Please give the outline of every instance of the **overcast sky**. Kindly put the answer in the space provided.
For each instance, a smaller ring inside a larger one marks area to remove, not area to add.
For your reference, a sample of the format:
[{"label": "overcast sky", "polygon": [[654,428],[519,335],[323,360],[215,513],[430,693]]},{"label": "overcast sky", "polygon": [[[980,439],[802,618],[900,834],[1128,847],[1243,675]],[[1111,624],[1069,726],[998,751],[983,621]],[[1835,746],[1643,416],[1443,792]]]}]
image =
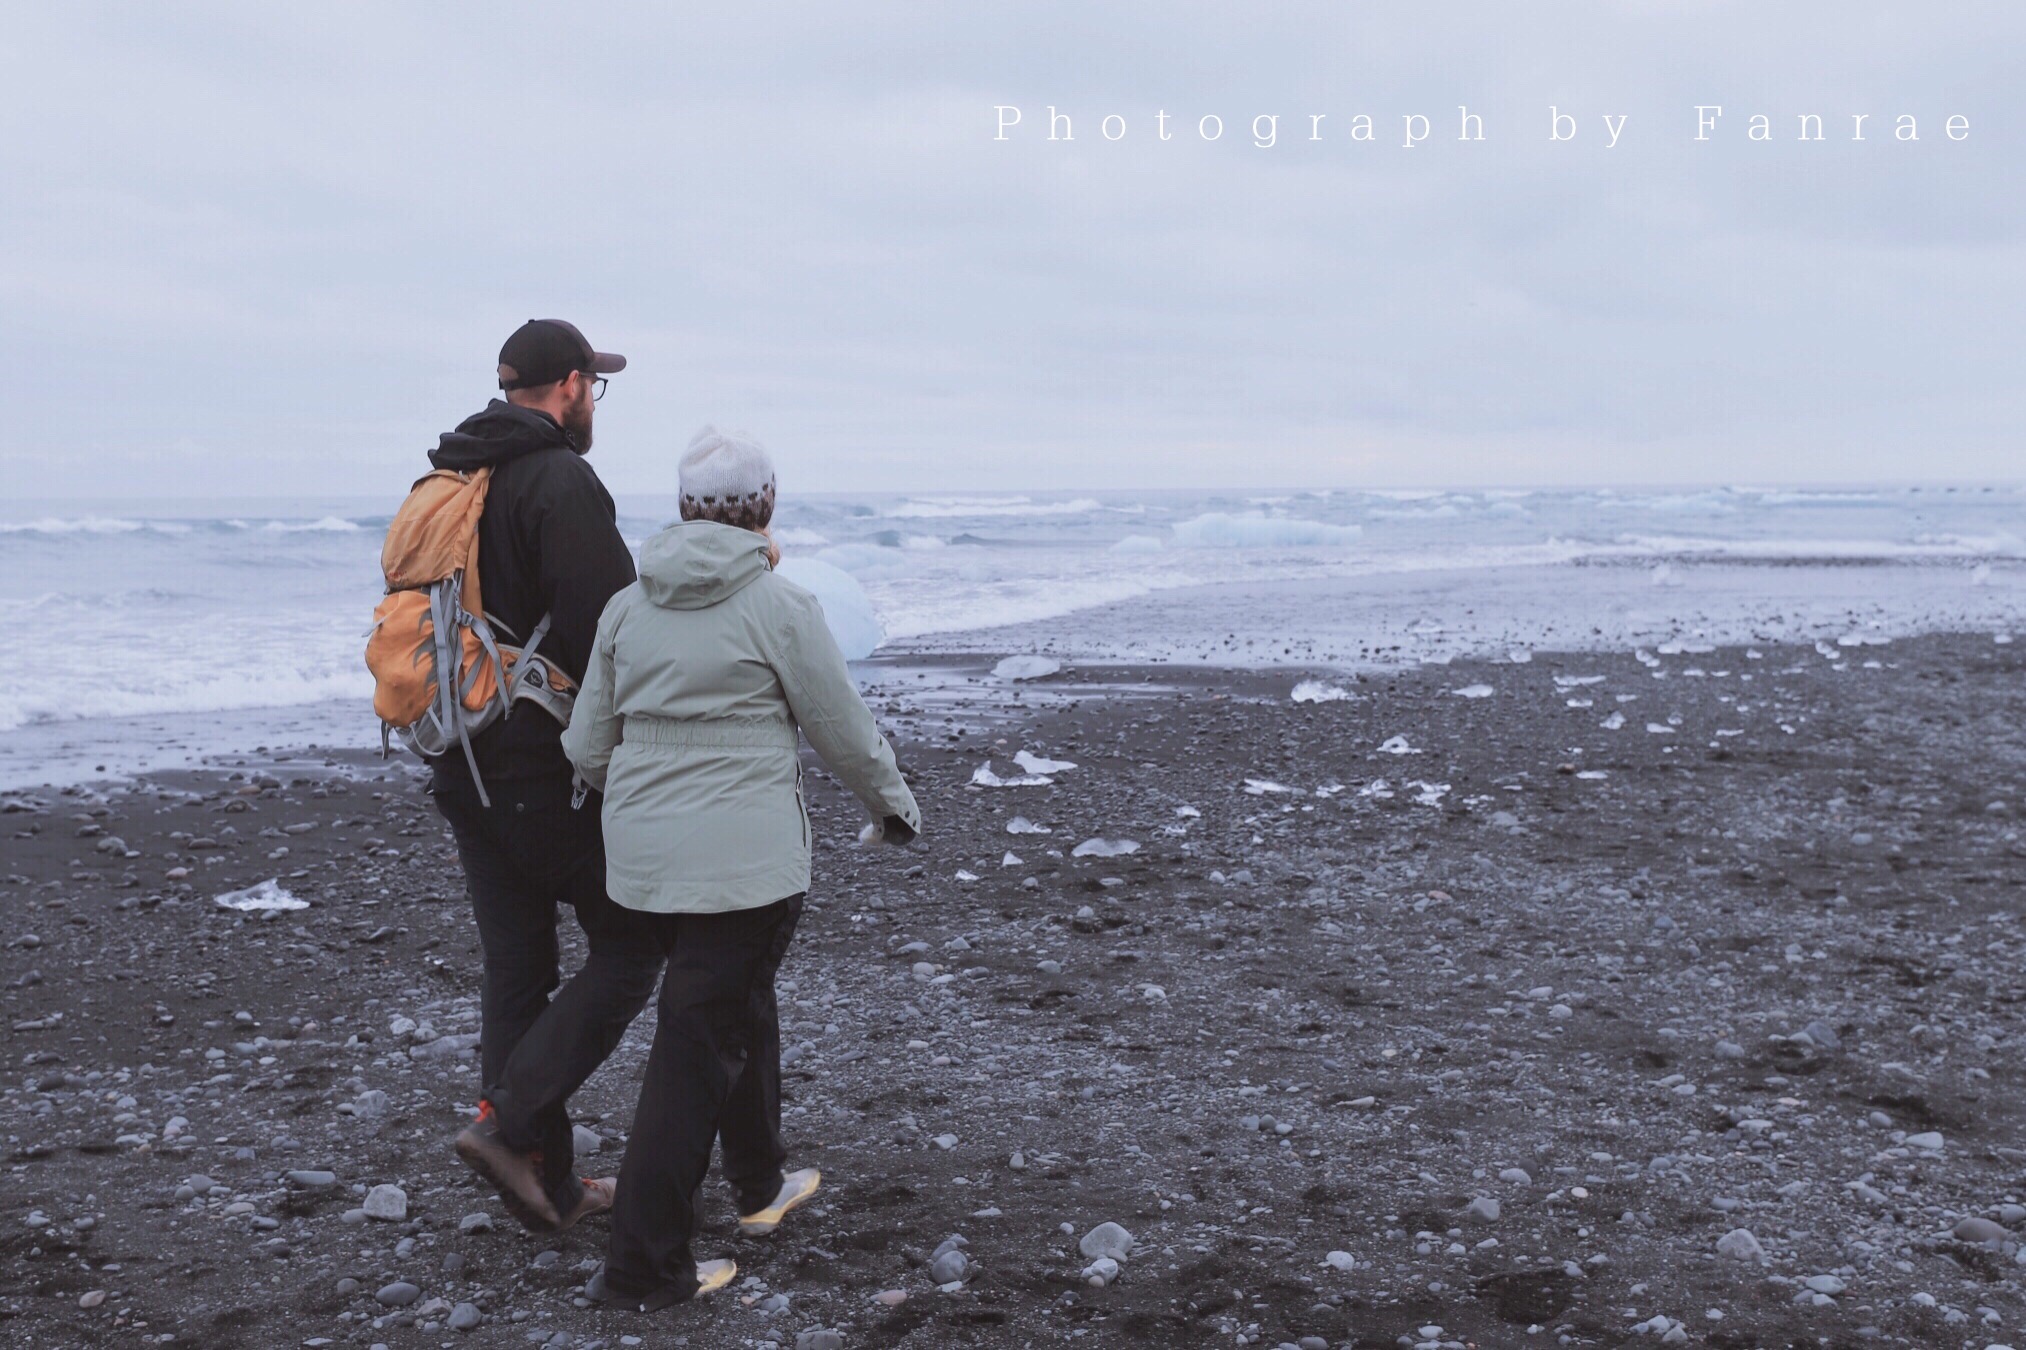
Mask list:
[{"label": "overcast sky", "polygon": [[[395,494],[440,433],[485,403],[499,342],[526,317],[563,316],[632,362],[600,407],[594,463],[618,492],[672,492],[679,448],[704,420],[751,429],[774,448],[788,491],[1876,480],[2020,477],[2026,9],[2014,0],[1562,3],[1074,3],[1009,5],[78,5],[17,7],[0,37],[0,454],[6,496]],[[1574,141],[1548,142],[1550,104],[1576,116]],[[1457,141],[1459,104],[1483,117],[1483,142]],[[1695,141],[1697,103],[1724,107],[1710,140]],[[1047,141],[1049,104],[1071,117],[1073,141]],[[996,142],[994,105],[1018,106],[1022,123]],[[1280,116],[1278,145],[1252,143],[1259,114]],[[1429,118],[1428,140],[1403,149],[1408,115]],[[1773,119],[1770,145],[1745,139],[1753,112]],[[1813,112],[1828,139],[1798,142],[1798,115]],[[1900,113],[1917,117],[1918,142],[1893,139]],[[1350,139],[1361,112],[1378,138]]]}]

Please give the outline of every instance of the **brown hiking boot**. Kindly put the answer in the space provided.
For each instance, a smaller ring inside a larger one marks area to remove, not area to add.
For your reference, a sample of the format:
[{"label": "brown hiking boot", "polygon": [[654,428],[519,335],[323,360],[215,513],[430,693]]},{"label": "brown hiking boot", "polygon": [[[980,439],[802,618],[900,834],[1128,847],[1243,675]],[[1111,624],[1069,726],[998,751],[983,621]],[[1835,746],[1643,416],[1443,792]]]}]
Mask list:
[{"label": "brown hiking boot", "polygon": [[582,1178],[582,1195],[574,1208],[561,1217],[560,1228],[567,1230],[582,1220],[610,1210],[616,1194],[617,1178]]},{"label": "brown hiking boot", "polygon": [[542,1183],[542,1156],[539,1151],[521,1152],[511,1149],[500,1135],[491,1102],[482,1102],[478,1118],[455,1138],[455,1148],[460,1158],[497,1190],[507,1209],[523,1226],[538,1232],[555,1231],[561,1220]]}]

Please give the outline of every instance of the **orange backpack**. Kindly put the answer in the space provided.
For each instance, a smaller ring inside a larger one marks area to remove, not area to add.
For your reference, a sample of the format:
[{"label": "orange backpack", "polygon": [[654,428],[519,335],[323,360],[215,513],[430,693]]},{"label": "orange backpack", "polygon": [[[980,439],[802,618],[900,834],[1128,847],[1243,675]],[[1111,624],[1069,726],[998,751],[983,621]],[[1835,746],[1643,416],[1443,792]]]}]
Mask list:
[{"label": "orange backpack", "polygon": [[471,746],[471,737],[510,713],[515,702],[531,700],[567,726],[576,691],[575,682],[536,651],[551,625],[545,614],[522,647],[501,642],[495,632],[515,636],[483,611],[478,568],[478,534],[492,469],[482,467],[470,473],[438,468],[417,481],[390,524],[381,559],[387,593],[376,609],[364,656],[375,681],[374,708],[382,722],[383,755],[394,731],[418,754],[432,758],[461,743],[482,801],[489,805]]}]

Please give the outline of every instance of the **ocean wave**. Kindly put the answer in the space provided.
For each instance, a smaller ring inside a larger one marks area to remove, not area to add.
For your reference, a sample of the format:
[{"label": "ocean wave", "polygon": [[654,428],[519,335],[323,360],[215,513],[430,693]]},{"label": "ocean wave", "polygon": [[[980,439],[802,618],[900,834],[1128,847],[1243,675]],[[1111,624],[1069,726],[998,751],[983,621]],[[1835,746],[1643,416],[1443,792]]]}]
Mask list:
[{"label": "ocean wave", "polygon": [[1059,502],[1036,502],[1025,496],[981,497],[951,497],[912,498],[883,512],[885,517],[900,519],[993,516],[1026,517],[1090,514],[1107,509],[1098,501],[1089,497]]},{"label": "ocean wave", "polygon": [[313,675],[260,665],[244,668],[222,668],[203,676],[92,686],[73,681],[0,688],[0,732],[31,725],[103,718],[213,713],[270,707],[291,707],[346,699],[367,703],[372,697],[372,679],[362,667]]},{"label": "ocean wave", "polygon": [[276,533],[353,533],[362,531],[364,527],[355,521],[335,516],[326,516],[314,521],[305,522],[270,520],[262,528],[266,531]]},{"label": "ocean wave", "polygon": [[116,517],[87,516],[74,518],[47,517],[31,521],[0,523],[0,533],[16,534],[27,533],[51,535],[136,533],[150,528],[148,522]]},{"label": "ocean wave", "polygon": [[1922,535],[1911,540],[1770,538],[1756,539],[1726,539],[1690,536],[1619,535],[1611,544],[1595,546],[1596,555],[1655,557],[1689,555],[1762,561],[1907,560],[2026,556],[2026,541],[2015,535],[1999,533],[1987,535]]},{"label": "ocean wave", "polygon": [[1262,548],[1345,547],[1357,542],[1362,532],[1356,525],[1336,525],[1290,517],[1212,512],[1175,524],[1173,534],[1176,545],[1192,548]]}]

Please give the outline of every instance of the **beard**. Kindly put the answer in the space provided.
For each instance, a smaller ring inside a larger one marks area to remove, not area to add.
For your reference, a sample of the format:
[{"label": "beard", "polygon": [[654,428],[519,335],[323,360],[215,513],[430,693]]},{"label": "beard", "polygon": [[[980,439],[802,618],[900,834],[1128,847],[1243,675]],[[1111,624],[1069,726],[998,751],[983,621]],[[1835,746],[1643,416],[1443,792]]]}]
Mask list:
[{"label": "beard", "polygon": [[567,411],[561,421],[562,427],[572,438],[576,452],[580,455],[588,454],[593,444],[593,402],[587,388],[583,397]]}]

